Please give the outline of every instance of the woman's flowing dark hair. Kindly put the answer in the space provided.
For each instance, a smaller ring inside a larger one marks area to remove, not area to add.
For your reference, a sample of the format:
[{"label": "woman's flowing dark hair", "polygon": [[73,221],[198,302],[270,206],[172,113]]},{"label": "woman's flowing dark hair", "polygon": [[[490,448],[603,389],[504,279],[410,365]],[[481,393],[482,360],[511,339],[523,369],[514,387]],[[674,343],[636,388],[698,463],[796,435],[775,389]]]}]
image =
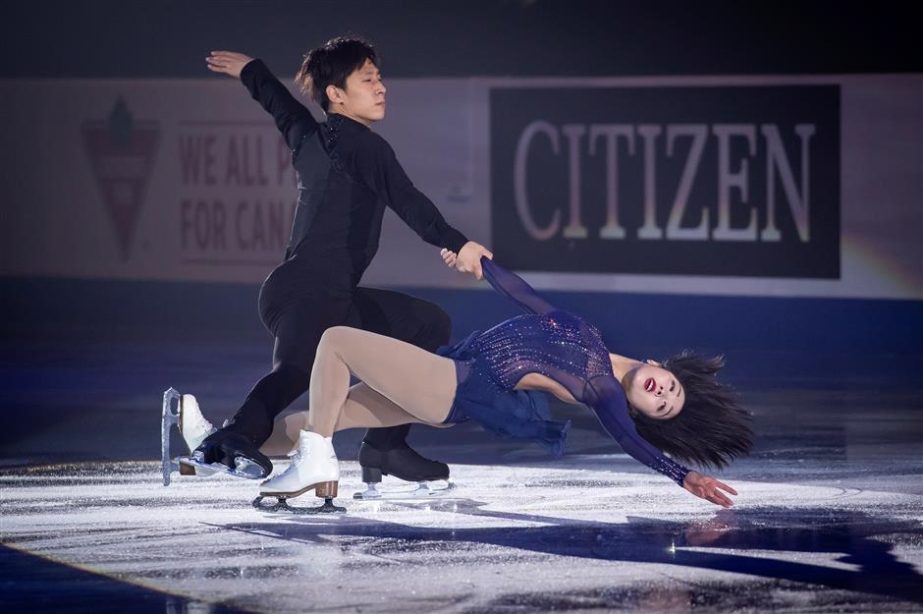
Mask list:
[{"label": "woman's flowing dark hair", "polygon": [[638,433],[649,442],[674,458],[704,467],[725,467],[733,458],[748,455],[754,442],[750,414],[740,407],[736,393],[728,386],[717,381],[716,374],[724,365],[724,356],[706,358],[686,350],[663,361],[662,367],[672,372],[683,387],[685,399],[682,410],[676,417],[666,420],[657,420],[633,410],[632,414]]}]

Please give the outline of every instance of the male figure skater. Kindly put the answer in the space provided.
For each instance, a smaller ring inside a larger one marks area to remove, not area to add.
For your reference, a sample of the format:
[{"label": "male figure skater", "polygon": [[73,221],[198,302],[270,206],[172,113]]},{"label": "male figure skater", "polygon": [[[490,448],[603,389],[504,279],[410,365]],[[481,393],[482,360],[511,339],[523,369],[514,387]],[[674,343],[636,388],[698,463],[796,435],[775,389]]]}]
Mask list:
[{"label": "male figure skater", "polygon": [[[307,53],[295,80],[328,114],[325,122],[318,123],[258,59],[227,51],[215,51],[206,59],[209,70],[239,78],[253,97],[271,114],[290,149],[298,181],[298,203],[284,261],[273,270],[262,285],[258,303],[262,321],[275,338],[272,370],[252,388],[242,406],[221,428],[205,439],[192,455],[198,463],[216,466],[253,478],[263,478],[273,470],[270,460],[257,449],[272,433],[274,417],[308,389],[317,347],[324,330],[336,325],[348,325],[399,339],[432,352],[449,341],[451,323],[446,313],[434,304],[395,292],[359,287],[360,279],[377,251],[385,206],[395,211],[426,243],[458,253],[457,269],[482,278],[480,257],[492,254],[448,224],[432,202],[412,185],[388,143],[368,127],[385,117],[385,92],[374,47],[358,38],[338,37]],[[368,430],[358,455],[364,476],[387,474],[413,481],[448,479],[448,466],[419,456],[404,442],[410,425]]]}]

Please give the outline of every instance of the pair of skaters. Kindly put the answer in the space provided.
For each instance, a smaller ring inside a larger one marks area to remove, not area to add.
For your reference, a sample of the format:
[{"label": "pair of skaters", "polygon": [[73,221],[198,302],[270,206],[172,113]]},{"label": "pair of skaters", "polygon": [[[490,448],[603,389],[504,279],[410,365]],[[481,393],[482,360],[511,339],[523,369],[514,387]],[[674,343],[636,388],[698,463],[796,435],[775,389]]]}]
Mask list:
[{"label": "pair of skaters", "polygon": [[[450,425],[472,419],[490,431],[562,450],[568,424],[549,421],[541,399],[546,392],[568,403],[582,403],[592,408],[608,433],[634,458],[667,476],[693,494],[726,507],[734,490],[713,477],[688,469],[673,459],[718,467],[749,451],[753,439],[746,416],[730,391],[715,379],[723,361],[684,353],[660,363],[644,363],[608,352],[595,326],[546,302],[520,278],[492,261],[492,253],[449,226],[432,203],[410,183],[386,142],[367,128],[385,115],[385,93],[372,46],[355,39],[337,38],[307,54],[297,79],[329,116],[318,124],[261,62],[234,52],[215,52],[207,59],[210,70],[238,77],[275,120],[291,149],[299,181],[299,202],[285,259],[265,281],[260,294],[261,317],[276,339],[273,371],[258,382],[237,414],[196,448],[193,456],[200,465],[226,467],[253,477],[266,477],[273,467],[265,454],[298,449],[289,468],[261,484],[261,496],[292,497],[311,491],[327,499],[336,496],[340,470],[330,441],[335,431],[359,427],[371,428],[364,439],[359,458],[364,480],[375,482],[385,472],[416,481],[448,478],[447,466],[419,457],[404,441],[409,424]],[[494,288],[526,312],[446,348],[449,322],[439,307],[402,295],[357,286],[376,249],[384,206],[390,206],[426,241],[441,248],[446,265],[487,279]],[[309,412],[279,421],[273,438],[273,418],[309,386]],[[351,375],[362,381],[350,387]]]}]

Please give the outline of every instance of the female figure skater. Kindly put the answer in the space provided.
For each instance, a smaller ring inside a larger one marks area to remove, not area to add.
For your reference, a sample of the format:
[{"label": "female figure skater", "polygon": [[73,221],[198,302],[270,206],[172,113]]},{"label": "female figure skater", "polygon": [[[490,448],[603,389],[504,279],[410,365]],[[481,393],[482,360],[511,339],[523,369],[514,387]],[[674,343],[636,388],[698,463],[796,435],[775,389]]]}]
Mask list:
[{"label": "female figure skater", "polygon": [[[260,497],[275,497],[282,501],[314,489],[316,496],[327,499],[327,505],[317,511],[333,511],[329,501],[337,494],[339,470],[331,439],[335,431],[355,427],[377,427],[416,422],[442,427],[471,418],[493,433],[537,441],[559,452],[569,423],[552,422],[526,404],[494,403],[515,389],[545,391],[568,403],[582,402],[593,409],[607,432],[634,458],[669,477],[692,494],[727,508],[733,504],[725,493],[736,495],[736,490],[712,477],[690,470],[665,455],[704,466],[724,466],[735,457],[747,454],[753,444],[748,414],[739,407],[729,389],[716,382],[715,375],[724,362],[720,358],[706,359],[684,352],[659,364],[644,363],[607,352],[598,330],[579,317],[550,305],[519,277],[482,256],[482,271],[492,287],[527,312],[481,332],[476,332],[457,345],[434,354],[395,339],[340,325],[329,329],[322,336],[313,370],[307,428],[300,433],[297,453],[286,471],[261,483]],[[349,386],[351,374],[363,381],[355,397]],[[447,264],[455,263],[455,253],[442,250]]]}]

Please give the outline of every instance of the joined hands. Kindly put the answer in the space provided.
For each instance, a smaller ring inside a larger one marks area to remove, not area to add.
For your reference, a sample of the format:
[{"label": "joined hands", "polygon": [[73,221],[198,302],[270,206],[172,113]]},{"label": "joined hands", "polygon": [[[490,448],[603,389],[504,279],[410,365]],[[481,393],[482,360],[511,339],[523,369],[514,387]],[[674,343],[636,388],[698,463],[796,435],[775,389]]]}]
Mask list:
[{"label": "joined hands", "polygon": [[492,260],[494,255],[483,246],[473,241],[468,241],[457,254],[450,250],[443,248],[440,253],[444,262],[448,267],[453,268],[461,272],[470,273],[478,280],[483,279],[483,273],[480,261],[482,256]]}]

